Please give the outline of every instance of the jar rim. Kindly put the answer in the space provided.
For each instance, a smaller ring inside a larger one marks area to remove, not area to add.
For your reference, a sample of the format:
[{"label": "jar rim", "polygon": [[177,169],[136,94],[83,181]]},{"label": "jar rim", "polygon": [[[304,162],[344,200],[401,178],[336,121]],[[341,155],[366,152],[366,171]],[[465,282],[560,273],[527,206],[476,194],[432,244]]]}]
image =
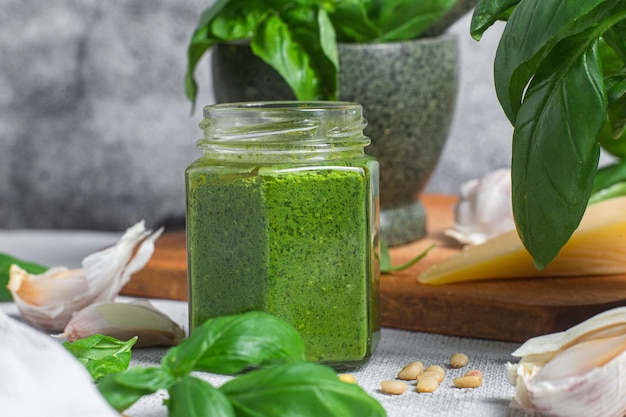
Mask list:
[{"label": "jar rim", "polygon": [[204,118],[200,125],[205,135],[196,143],[203,151],[224,156],[231,154],[251,154],[264,155],[285,153],[294,154],[339,154],[356,151],[362,153],[364,147],[370,143],[370,139],[363,135],[363,131],[367,124],[362,114],[362,106],[358,103],[343,101],[259,101],[255,102],[240,102],[209,105],[204,107]]},{"label": "jar rim", "polygon": [[359,103],[347,101],[307,101],[287,100],[283,101],[261,101],[243,102],[221,103],[208,105],[203,108],[205,118],[214,113],[231,112],[261,111],[276,112],[276,111],[285,112],[292,111],[308,113],[336,111],[342,111],[357,110],[362,114],[362,107]]}]

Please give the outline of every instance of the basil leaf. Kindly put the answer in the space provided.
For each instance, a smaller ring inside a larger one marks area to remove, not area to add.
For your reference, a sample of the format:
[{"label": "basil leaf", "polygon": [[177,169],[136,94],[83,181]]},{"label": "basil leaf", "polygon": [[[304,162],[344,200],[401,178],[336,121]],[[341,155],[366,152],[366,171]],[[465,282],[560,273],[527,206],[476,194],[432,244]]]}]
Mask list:
[{"label": "basil leaf", "polygon": [[46,271],[49,268],[38,264],[16,258],[10,255],[0,253],[0,302],[5,301],[12,301],[13,299],[11,294],[7,287],[9,280],[10,265],[15,264],[19,266],[23,269],[32,274],[40,274]]},{"label": "basil leaf", "polygon": [[599,169],[598,170],[595,176],[592,191],[595,194],[606,188],[622,182],[626,182],[626,160],[622,160]]},{"label": "basil leaf", "polygon": [[377,41],[387,42],[408,39],[413,39],[418,37],[445,14],[456,2],[455,0],[424,0],[420,1],[410,0],[386,0],[378,5],[377,16],[370,16],[374,25],[379,29],[382,34]]},{"label": "basil leaf", "polygon": [[[334,31],[331,25],[325,24],[326,20],[322,17],[317,18],[319,12],[323,17],[325,13],[322,9],[318,11],[301,9],[290,11],[290,23],[275,15],[268,17],[257,29],[251,43],[253,53],[270,65],[282,76],[293,91],[298,100],[333,100],[337,99],[338,58],[326,56],[318,35],[320,30],[324,30],[325,42],[334,41]],[[317,26],[321,23],[326,25],[321,29]]]},{"label": "basil leaf", "polygon": [[591,195],[588,204],[590,205],[613,198],[621,197],[626,195],[626,182],[621,182],[609,186]]},{"label": "basil leaf", "polygon": [[253,311],[247,313],[210,319],[191,333],[190,337],[177,346],[169,350],[162,360],[162,366],[173,375],[181,377],[187,375],[194,370],[225,374],[235,374],[249,367],[298,362],[304,360],[304,346],[300,334],[288,323],[268,313]]},{"label": "basil leaf", "polygon": [[611,47],[620,58],[622,63],[626,63],[626,20],[621,20],[623,21],[617,23],[603,34],[604,39]]},{"label": "basil leaf", "polygon": [[343,42],[371,42],[381,35],[380,31],[376,28],[369,18],[364,3],[358,0],[345,0],[337,3],[334,10],[329,15],[336,32],[337,40]]},{"label": "basil leaf", "polygon": [[143,396],[151,394],[160,389],[168,389],[177,381],[174,377],[168,373],[165,369],[157,367],[134,367],[123,373],[107,375],[100,380],[97,386],[100,392],[103,396],[113,408],[120,412],[128,408]]},{"label": "basil leaf", "polygon": [[108,374],[123,372],[128,368],[131,357],[131,347],[137,342],[137,336],[125,342],[112,337],[98,334],[71,342],[64,342],[64,347],[78,359],[86,368],[95,381]]},{"label": "basil leaf", "polygon": [[612,76],[605,80],[607,88],[607,93],[609,106],[608,111],[611,135],[616,139],[621,137],[626,125],[626,68],[624,68],[621,73]]},{"label": "basil leaf", "polygon": [[304,417],[320,417],[349,416],[370,417],[385,416],[386,412],[378,402],[357,385],[343,382],[338,379],[335,371],[330,368],[316,364],[303,362],[298,364],[282,365],[271,368],[253,371],[238,377],[224,384],[220,389],[228,398],[235,408],[238,417],[281,417],[286,415]]},{"label": "basil leaf", "polygon": [[187,53],[187,70],[185,76],[185,94],[192,104],[192,114],[194,110],[197,97],[198,87],[194,75],[197,64],[208,49],[212,47],[219,40],[211,33],[211,22],[231,0],[217,0],[212,6],[204,11],[194,32],[188,46]]},{"label": "basil leaf", "polygon": [[498,20],[508,20],[511,13],[520,0],[480,0],[477,5],[472,16],[470,31],[472,37],[476,40],[480,40],[484,32]]},{"label": "basil leaf", "polygon": [[386,274],[403,270],[409,268],[422,259],[427,255],[429,251],[435,247],[435,244],[431,244],[429,247],[409,261],[403,264],[399,265],[392,265],[391,257],[388,246],[381,240],[380,243],[380,269],[381,273]]},{"label": "basil leaf", "polygon": [[169,400],[164,401],[168,408],[170,417],[236,417],[233,407],[226,396],[221,392],[208,383],[195,377],[189,376],[183,378],[175,384],[169,390]]},{"label": "basil leaf", "polygon": [[545,60],[535,75],[529,87],[516,120],[513,141],[512,171],[513,211],[520,238],[533,258],[537,268],[542,269],[555,257],[577,227],[587,206],[600,153],[597,136],[606,119],[606,100],[603,84],[602,71],[596,46],[589,47],[589,33],[562,41]]},{"label": "basil leaf", "polygon": [[256,29],[266,17],[269,11],[266,0],[247,0],[243,8],[241,2],[231,1],[223,6],[219,14],[215,14],[213,18],[208,24],[210,24],[211,32],[214,36],[222,41],[232,41],[243,40],[252,38]]},{"label": "basil leaf", "polygon": [[[579,0],[574,7],[565,7],[561,1],[523,0],[517,6],[510,16],[497,49],[494,65],[494,78],[497,95],[504,112],[512,123],[517,126],[516,120],[527,85],[543,62],[560,41],[583,32],[589,28],[595,27],[614,11],[615,2],[608,0]],[[603,32],[593,33],[596,38]]]}]

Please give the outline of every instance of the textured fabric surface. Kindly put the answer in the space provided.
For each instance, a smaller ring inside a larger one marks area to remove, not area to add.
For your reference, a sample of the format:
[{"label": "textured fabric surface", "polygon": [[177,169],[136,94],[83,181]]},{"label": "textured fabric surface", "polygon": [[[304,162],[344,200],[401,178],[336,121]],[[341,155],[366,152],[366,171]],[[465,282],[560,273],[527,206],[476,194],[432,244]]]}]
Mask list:
[{"label": "textured fabric surface", "polygon": [[[379,401],[387,411],[389,417],[422,416],[459,417],[486,417],[495,416],[518,417],[532,417],[533,414],[508,407],[515,389],[507,381],[505,363],[516,360],[509,354],[519,346],[513,343],[464,338],[384,328],[381,334],[381,341],[375,353],[369,362],[358,370],[348,371],[356,377],[358,384]],[[446,368],[446,377],[436,392],[428,394],[415,392],[415,383],[409,383],[407,391],[399,396],[383,394],[380,390],[380,381],[387,379],[395,379],[397,373],[404,365],[417,360],[421,361],[427,366],[433,364]],[[167,394],[162,392],[143,398],[126,413],[133,417],[167,417],[167,411],[161,403]],[[452,380],[472,368],[483,371],[483,384],[475,389],[458,389],[453,386]],[[187,312],[186,303],[158,300],[154,300],[155,305],[164,311],[186,328]],[[134,352],[133,366],[153,366],[159,364],[164,349],[145,349]],[[469,358],[468,366],[460,369],[451,369],[448,365],[450,354],[463,351]],[[231,378],[225,376],[199,373],[198,376],[218,386]]]}]

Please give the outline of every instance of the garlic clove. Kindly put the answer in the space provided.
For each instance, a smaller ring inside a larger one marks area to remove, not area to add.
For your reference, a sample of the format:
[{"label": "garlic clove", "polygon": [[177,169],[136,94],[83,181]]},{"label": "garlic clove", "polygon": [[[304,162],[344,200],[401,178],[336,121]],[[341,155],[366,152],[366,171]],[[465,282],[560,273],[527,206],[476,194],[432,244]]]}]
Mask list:
[{"label": "garlic clove", "polygon": [[597,315],[563,332],[532,338],[512,354],[522,358],[518,364],[508,364],[509,379],[516,388],[511,406],[536,410],[547,416],[588,417],[622,417],[626,412],[626,384],[624,383],[626,367],[626,308],[620,307]]},{"label": "garlic clove", "polygon": [[526,361],[542,365],[559,351],[567,347],[585,340],[591,340],[595,338],[603,338],[626,333],[626,307],[618,307],[598,314],[576,325],[565,331],[539,336],[530,339],[512,353],[513,356],[522,358],[522,361]]},{"label": "garlic clove", "polygon": [[136,300],[128,303],[114,302],[104,302],[93,304],[74,314],[64,331],[59,337],[64,337],[70,342],[97,334],[102,334],[122,340],[127,340],[138,335],[136,347],[159,346],[169,346],[176,345],[185,338],[185,331],[164,313],[157,309],[148,301]]},{"label": "garlic clove", "polygon": [[[146,231],[143,220],[128,229],[114,246],[87,256],[82,263],[82,268],[69,270],[64,267],[52,268],[42,274],[30,274],[17,266],[11,265],[8,287],[18,308],[24,319],[32,325],[46,331],[57,331],[63,329],[69,321],[73,313],[95,302],[112,300],[130,279],[131,274],[143,268],[154,252],[154,241],[161,235],[163,228],[155,232]],[[136,252],[135,247],[140,245]]]},{"label": "garlic clove", "polygon": [[0,309],[0,395],[1,415],[8,416],[119,417],[119,413],[112,409],[98,391],[86,369],[64,348],[48,336],[24,324],[12,319]]},{"label": "garlic clove", "polygon": [[455,207],[455,220],[454,229],[445,230],[445,234],[464,244],[481,244],[492,237],[511,230],[515,228],[512,211],[510,169],[498,169],[487,174],[479,179],[473,179],[464,183],[461,187],[459,194],[459,200]]}]

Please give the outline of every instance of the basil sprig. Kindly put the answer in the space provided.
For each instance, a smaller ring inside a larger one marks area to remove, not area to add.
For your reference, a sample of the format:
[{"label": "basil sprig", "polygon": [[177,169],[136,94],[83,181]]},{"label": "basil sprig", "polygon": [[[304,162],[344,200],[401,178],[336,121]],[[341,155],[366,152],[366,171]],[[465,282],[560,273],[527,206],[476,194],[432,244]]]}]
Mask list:
[{"label": "basil sprig", "polygon": [[335,100],[338,96],[338,79],[339,63],[336,42],[385,42],[418,38],[455,5],[456,0],[430,0],[426,1],[402,0],[373,1],[369,0],[297,0],[218,0],[203,12],[188,46],[187,56],[188,60],[185,81],[186,95],[195,106],[198,87],[194,77],[196,66],[204,54],[215,44],[236,41],[249,41],[253,53],[272,67],[282,76],[299,100]]},{"label": "basil sprig", "polygon": [[[291,415],[306,416],[384,416],[385,412],[381,405],[358,386],[340,381],[333,370],[325,366],[304,361],[304,345],[300,335],[291,325],[272,315],[261,312],[249,312],[244,314],[211,319],[193,331],[190,337],[177,346],[170,349],[162,359],[160,367],[134,367],[125,372],[105,376],[98,385],[100,392],[116,410],[123,411],[145,395],[164,389],[168,391],[170,397],[165,401],[171,417],[207,416],[261,416],[265,417]],[[223,374],[235,374],[252,368],[254,369],[236,377],[218,388],[191,373],[201,371]]]},{"label": "basil sprig", "polygon": [[[543,0],[480,0],[472,19],[472,35],[477,39],[497,20],[508,20],[497,50],[494,65],[495,85],[498,98],[506,115],[514,126],[512,160],[511,164],[513,211],[520,238],[533,258],[537,269],[543,269],[556,255],[578,226],[590,198],[600,155],[599,134],[605,124],[610,122],[615,138],[620,135],[626,121],[626,0],[547,1]],[[607,74],[608,59],[598,46],[602,39],[619,58],[620,64]]]},{"label": "basil sprig", "polygon": [[137,336],[125,342],[112,337],[98,334],[89,337],[77,340],[73,342],[64,342],[64,347],[83,364],[95,381],[109,374],[122,372],[126,370],[130,363],[132,346],[137,342]]}]

